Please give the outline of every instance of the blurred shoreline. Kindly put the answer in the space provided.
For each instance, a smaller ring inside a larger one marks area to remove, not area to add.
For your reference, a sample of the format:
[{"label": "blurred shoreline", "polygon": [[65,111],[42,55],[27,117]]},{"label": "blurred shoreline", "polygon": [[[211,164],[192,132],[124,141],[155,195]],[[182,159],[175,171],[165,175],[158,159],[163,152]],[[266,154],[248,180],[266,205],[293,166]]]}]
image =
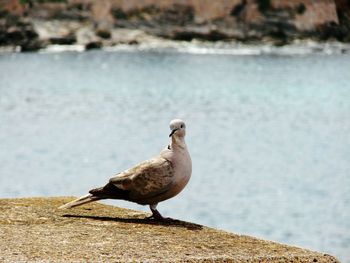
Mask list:
[{"label": "blurred shoreline", "polygon": [[[216,42],[200,41],[194,40],[190,42],[184,41],[176,41],[163,39],[151,38],[149,39],[149,40],[135,44],[117,44],[112,46],[108,46],[86,49],[86,46],[81,44],[50,44],[35,51],[42,53],[78,52],[84,52],[90,50],[101,50],[109,52],[157,52],[180,53],[185,53],[203,55],[237,55],[241,56],[268,55],[297,55],[320,54],[329,55],[346,54],[350,54],[350,44],[335,41],[322,43],[308,40],[298,41],[282,46],[277,46],[270,43],[261,43],[249,44],[237,42],[224,42],[220,41]],[[0,48],[0,54],[9,53],[16,53],[21,52],[21,48],[17,46],[4,46]]]},{"label": "blurred shoreline", "polygon": [[196,0],[189,1],[175,0],[158,1],[154,0],[133,1],[108,0],[0,0],[0,51],[19,52],[44,50],[49,51],[83,51],[92,49],[135,50],[169,49],[186,52],[201,53],[243,54],[280,53],[294,54],[315,53],[348,53],[350,43],[350,2],[339,0],[322,0],[318,1],[302,0],[298,1],[270,0],[259,1],[255,0],[222,0],[209,2]]}]

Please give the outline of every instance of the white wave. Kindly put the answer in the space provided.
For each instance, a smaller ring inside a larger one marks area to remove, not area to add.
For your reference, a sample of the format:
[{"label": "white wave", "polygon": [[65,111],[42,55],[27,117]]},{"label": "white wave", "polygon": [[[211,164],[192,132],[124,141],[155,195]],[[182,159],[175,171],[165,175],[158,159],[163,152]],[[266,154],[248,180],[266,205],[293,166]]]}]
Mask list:
[{"label": "white wave", "polygon": [[[350,44],[346,44],[337,42],[320,43],[311,41],[297,41],[291,44],[283,46],[275,46],[271,44],[260,44],[252,45],[230,42],[218,42],[214,43],[194,41],[190,42],[163,40],[156,40],[133,45],[122,44],[109,47],[104,47],[103,50],[111,52],[130,52],[141,51],[164,52],[174,52],[204,55],[238,55],[242,56],[247,55],[297,55],[320,54],[326,54],[331,55],[335,54],[350,53]],[[85,47],[82,45],[51,45],[40,51],[45,53],[50,52],[60,52],[71,51],[80,52],[85,51]]]},{"label": "white wave", "polygon": [[39,52],[42,53],[54,53],[70,51],[76,52],[80,52],[85,51],[85,49],[84,45],[50,45],[45,48],[40,50]]}]

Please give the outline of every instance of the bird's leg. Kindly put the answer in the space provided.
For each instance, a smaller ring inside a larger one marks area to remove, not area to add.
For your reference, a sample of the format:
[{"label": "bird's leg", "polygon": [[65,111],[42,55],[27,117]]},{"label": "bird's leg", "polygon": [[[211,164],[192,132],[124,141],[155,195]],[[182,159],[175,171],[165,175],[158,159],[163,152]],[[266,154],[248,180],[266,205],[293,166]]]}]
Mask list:
[{"label": "bird's leg", "polygon": [[150,205],[150,209],[152,213],[152,216],[148,217],[149,218],[153,218],[157,220],[165,220],[168,218],[164,218],[159,212],[156,208],[157,206],[157,204],[152,204],[154,205]]}]

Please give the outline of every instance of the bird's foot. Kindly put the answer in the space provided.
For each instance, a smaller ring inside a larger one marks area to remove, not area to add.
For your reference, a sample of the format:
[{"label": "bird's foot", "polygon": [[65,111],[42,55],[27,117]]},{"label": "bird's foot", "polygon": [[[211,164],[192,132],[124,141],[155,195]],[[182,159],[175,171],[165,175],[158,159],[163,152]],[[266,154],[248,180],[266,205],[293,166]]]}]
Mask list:
[{"label": "bird's foot", "polygon": [[148,217],[145,218],[148,219],[153,219],[159,221],[171,221],[172,219],[168,217],[164,217],[160,214],[158,210],[154,209],[151,209],[152,213],[152,215]]},{"label": "bird's foot", "polygon": [[168,217],[157,217],[153,215],[147,217],[144,219],[153,220],[165,222],[168,222],[173,220],[172,218]]}]

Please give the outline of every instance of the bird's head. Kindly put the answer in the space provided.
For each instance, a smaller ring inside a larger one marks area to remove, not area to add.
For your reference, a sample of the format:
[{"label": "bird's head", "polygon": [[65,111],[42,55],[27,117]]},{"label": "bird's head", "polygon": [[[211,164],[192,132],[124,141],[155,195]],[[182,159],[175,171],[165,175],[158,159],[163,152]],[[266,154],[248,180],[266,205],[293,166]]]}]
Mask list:
[{"label": "bird's head", "polygon": [[179,137],[184,137],[186,134],[186,126],[183,120],[179,119],[175,119],[170,122],[170,128],[171,132],[169,136],[170,137],[174,136]]}]

